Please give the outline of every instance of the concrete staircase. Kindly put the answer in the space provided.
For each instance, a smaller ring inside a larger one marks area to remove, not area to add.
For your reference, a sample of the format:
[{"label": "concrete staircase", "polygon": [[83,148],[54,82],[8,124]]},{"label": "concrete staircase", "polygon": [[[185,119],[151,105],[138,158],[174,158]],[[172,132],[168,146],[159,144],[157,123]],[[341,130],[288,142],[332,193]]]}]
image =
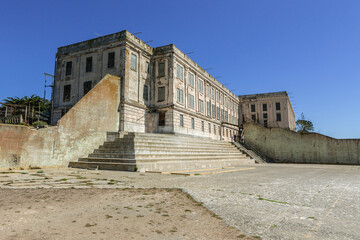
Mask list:
[{"label": "concrete staircase", "polygon": [[92,169],[133,171],[171,171],[192,169],[236,166],[246,164],[254,164],[254,160],[245,155],[229,142],[214,140],[204,138],[180,135],[167,134],[130,133],[126,133],[116,137],[113,134],[108,140],[86,158],[81,158],[76,162],[70,162],[68,167]]}]

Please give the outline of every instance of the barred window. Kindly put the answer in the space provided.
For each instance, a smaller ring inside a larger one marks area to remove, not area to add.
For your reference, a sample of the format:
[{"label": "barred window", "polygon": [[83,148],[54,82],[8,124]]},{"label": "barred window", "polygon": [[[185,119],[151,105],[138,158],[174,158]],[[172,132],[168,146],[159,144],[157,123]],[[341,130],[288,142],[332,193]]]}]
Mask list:
[{"label": "barred window", "polygon": [[198,79],[198,88],[199,92],[203,93],[204,91],[204,82],[202,80]]},{"label": "barred window", "polygon": [[203,100],[199,99],[198,102],[198,108],[199,112],[203,113],[204,111],[204,105]]},{"label": "barred window", "polygon": [[194,75],[193,74],[189,72],[188,75],[188,82],[190,86],[194,87]]},{"label": "barred window", "polygon": [[135,71],[137,70],[137,56],[135,54],[131,54],[131,69]]},{"label": "barred window", "polygon": [[178,64],[177,65],[177,78],[179,78],[182,82],[183,80],[183,67]]},{"label": "barred window", "polygon": [[194,108],[194,96],[190,94],[188,94],[188,106],[192,108]]},{"label": "barred window", "polygon": [[109,54],[108,52],[108,68],[113,68],[115,65],[115,54],[114,52],[110,52]]},{"label": "barred window", "polygon": [[182,90],[178,88],[177,89],[177,102],[184,104],[183,103],[183,90]]},{"label": "barred window", "polygon": [[165,64],[164,62],[160,62],[158,65],[158,77],[164,77],[165,75]]},{"label": "barred window", "polygon": [[164,101],[165,99],[165,87],[158,87],[158,102]]},{"label": "barred window", "polygon": [[70,62],[66,62],[66,74],[65,75],[67,76],[72,74],[72,61],[68,61]]}]

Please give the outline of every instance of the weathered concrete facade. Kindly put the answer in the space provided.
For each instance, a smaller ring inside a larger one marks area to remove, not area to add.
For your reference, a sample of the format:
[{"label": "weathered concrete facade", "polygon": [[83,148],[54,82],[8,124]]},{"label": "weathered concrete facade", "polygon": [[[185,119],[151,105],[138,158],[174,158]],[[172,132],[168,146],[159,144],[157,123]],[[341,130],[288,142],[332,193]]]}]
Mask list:
[{"label": "weathered concrete facade", "polygon": [[288,129],[295,131],[295,115],[289,98],[287,92],[283,91],[284,92],[278,92],[258,94],[246,95],[240,95],[239,98],[240,103],[239,105],[240,125],[244,122],[256,122],[266,127],[278,127]]},{"label": "weathered concrete facade", "polygon": [[118,131],[119,125],[120,84],[120,80],[118,77],[107,75],[87,94],[63,116],[56,126],[40,129],[29,128],[24,126],[0,124],[0,168],[5,167],[23,167],[34,166],[38,167],[49,166],[66,166],[71,161],[85,156],[100,144],[106,140],[107,132],[114,132]]},{"label": "weathered concrete facade", "polygon": [[156,48],[152,48],[127,31],[123,31],[114,34],[59,48],[57,52],[54,95],[54,122],[58,121],[62,115],[84,96],[88,90],[93,86],[107,73],[113,74],[120,77],[122,89],[121,95],[119,113],[120,122],[118,131],[157,133],[180,133],[208,137],[215,139],[223,139],[230,140],[231,136],[238,132],[238,98],[208,73],[172,44]]},{"label": "weathered concrete facade", "polygon": [[303,134],[291,131],[281,128],[265,128],[255,123],[244,123],[245,142],[259,151],[269,159],[279,163],[310,163],[333,164],[349,164],[360,165],[360,139],[336,139],[317,133],[307,133]]}]

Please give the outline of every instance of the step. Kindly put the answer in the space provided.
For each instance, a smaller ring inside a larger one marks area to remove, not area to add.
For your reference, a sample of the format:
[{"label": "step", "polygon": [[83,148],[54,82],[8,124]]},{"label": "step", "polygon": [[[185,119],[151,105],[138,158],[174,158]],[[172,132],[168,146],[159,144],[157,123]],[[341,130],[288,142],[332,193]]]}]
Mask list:
[{"label": "step", "polygon": [[136,167],[136,164],[134,163],[115,163],[97,162],[70,162],[69,165],[69,167],[76,168],[89,169],[108,170],[128,171],[135,171]]},{"label": "step", "polygon": [[171,148],[166,150],[163,148],[147,148],[125,149],[119,149],[115,148],[117,149],[95,149],[93,153],[90,154],[102,154],[106,153],[113,154],[133,154],[131,155],[138,154],[178,154],[182,153],[187,154],[206,153],[211,154],[209,153],[215,154],[219,153],[220,154],[225,153],[223,154],[230,153],[241,153],[239,150],[235,149],[219,149],[221,150],[213,149],[205,149],[207,150],[201,149],[175,149]]},{"label": "step", "polygon": [[171,158],[183,158],[202,157],[206,157],[210,158],[215,157],[224,157],[241,156],[245,155],[238,151],[239,152],[225,153],[194,153],[175,153],[170,154],[164,153],[139,153],[135,154],[131,153],[127,154],[128,153],[95,153],[89,154],[89,157],[100,158],[118,158],[139,159],[145,159],[162,158],[165,156],[171,156]]},{"label": "step", "polygon": [[208,146],[217,147],[222,147],[231,146],[231,144],[229,143],[212,144],[204,142],[203,143],[199,142],[195,142],[197,143],[187,141],[185,142],[174,142],[164,141],[148,140],[146,141],[140,140],[136,141],[126,142],[104,142],[102,146],[113,146],[132,145],[146,145],[151,146],[155,145],[160,146],[176,146],[180,147],[195,146],[204,147]]},{"label": "step", "polygon": [[242,155],[243,156],[229,156],[225,158],[220,156],[212,157],[193,157],[189,158],[183,157],[174,157],[164,156],[160,158],[149,158],[139,159],[119,158],[109,158],[93,157],[83,158],[79,159],[79,161],[84,162],[111,162],[126,163],[130,163],[137,162],[135,163],[142,162],[151,162],[172,161],[192,161],[196,160],[196,161],[217,160],[226,160],[224,159],[231,160],[237,160],[248,159],[247,157]]},{"label": "step", "polygon": [[235,146],[229,145],[218,147],[207,145],[198,146],[189,144],[180,146],[180,145],[159,144],[127,144],[119,145],[113,144],[115,145],[109,145],[103,146],[105,145],[100,145],[98,149],[107,149],[112,150],[117,149],[121,150],[124,149],[162,149],[166,148],[177,149],[189,149],[202,150],[204,151],[217,149],[228,150],[237,149],[233,147]]}]

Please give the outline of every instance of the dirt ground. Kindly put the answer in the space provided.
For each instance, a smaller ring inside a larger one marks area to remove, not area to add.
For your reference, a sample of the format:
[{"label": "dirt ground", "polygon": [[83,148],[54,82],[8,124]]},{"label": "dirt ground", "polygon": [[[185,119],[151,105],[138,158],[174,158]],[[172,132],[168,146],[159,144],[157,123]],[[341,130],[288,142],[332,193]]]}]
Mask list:
[{"label": "dirt ground", "polygon": [[255,239],[246,236],[236,229],[227,225],[216,215],[209,211],[200,203],[196,202],[188,195],[177,189],[137,189],[133,188],[107,189],[85,188],[81,189],[43,188],[32,188],[20,189],[2,188],[0,192],[0,225],[1,239]]}]

